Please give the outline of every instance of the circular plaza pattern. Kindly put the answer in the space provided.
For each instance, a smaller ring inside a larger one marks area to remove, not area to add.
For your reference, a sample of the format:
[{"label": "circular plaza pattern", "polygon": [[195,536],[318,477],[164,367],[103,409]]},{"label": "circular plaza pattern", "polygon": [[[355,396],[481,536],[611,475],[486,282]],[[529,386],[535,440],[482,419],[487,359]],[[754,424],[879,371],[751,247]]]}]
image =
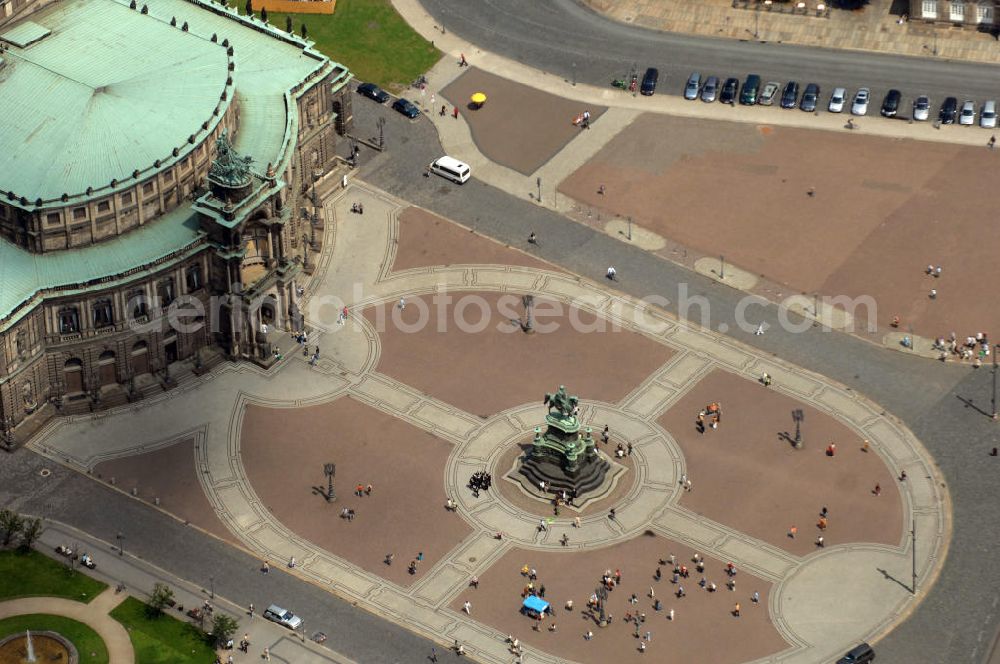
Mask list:
[{"label": "circular plaza pattern", "polygon": [[[210,530],[218,525],[265,560],[297,562],[294,572],[420,633],[449,644],[458,639],[478,661],[509,662],[504,636],[516,632],[534,661],[602,661],[640,656],[627,626],[614,626],[584,641],[582,614],[560,615],[558,632],[535,632],[518,612],[522,565],[532,565],[558,605],[571,598],[581,608],[605,569],[621,569],[625,583],[609,600],[617,617],[635,609],[625,602],[634,591],[657,639],[668,632],[671,645],[666,661],[704,657],[721,664],[746,661],[827,662],[855,640],[878,637],[916,601],[903,584],[910,566],[909,520],[914,517],[923,536],[916,551],[920,588],[928,588],[942,560],[948,525],[945,492],[927,455],[911,433],[869,401],[825,379],[649,309],[639,313],[637,303],[418,212],[404,211],[389,195],[354,185],[326,205],[338,238],[326,248],[310,290],[311,297],[340,295],[360,280],[365,286],[345,325],[314,319],[324,356],[314,366],[293,346],[276,373],[229,365],[212,375],[216,393],[233,396],[226,405],[201,403],[198,390],[172,394],[143,405],[147,422],[166,433],[160,441],[143,443],[152,455],[178,441],[193,441],[194,464],[145,482],[175,482],[196,475],[211,510],[185,518]],[[580,398],[583,424],[634,446],[612,521],[604,508],[583,511],[577,528],[569,511],[539,530],[540,510],[497,488],[516,450],[545,419],[540,395],[561,383]],[[570,331],[541,334],[380,329],[373,312],[380,306],[407,323],[437,294],[480,296],[490,307],[501,294],[525,294],[579,308],[586,321],[613,320],[622,328],[598,338]],[[693,577],[679,599],[667,573],[659,582],[652,573],[669,554],[684,562],[697,554],[706,561],[705,575],[721,587],[716,594],[702,591]],[[124,444],[117,452],[104,450],[100,470],[127,488],[126,458],[134,449]],[[726,415],[719,429],[699,434],[693,422],[699,408],[721,401]],[[804,410],[808,444],[800,451],[787,443],[791,409]],[[74,434],[74,446],[94,435],[122,442],[120,418],[104,418],[91,432]],[[482,469],[494,474],[494,488],[475,499],[466,487],[470,475]],[[337,502],[326,504],[321,468],[328,460],[337,462]],[[826,547],[816,546],[815,516],[822,505],[831,511]],[[182,407],[204,426],[180,431],[165,413]],[[723,569],[731,561],[739,570],[737,590],[723,590]],[[358,199],[366,206],[364,219],[347,211]],[[666,605],[661,613],[652,608],[651,588]],[[831,439],[840,445],[835,458],[822,453]],[[682,630],[663,617],[675,607]],[[730,614],[736,600],[746,607],[739,620]],[[356,510],[355,520],[336,518],[345,507]],[[449,496],[460,503],[456,515],[444,508]],[[679,488],[683,473],[694,482],[691,492]],[[774,378],[769,389],[757,381],[764,371]]]}]

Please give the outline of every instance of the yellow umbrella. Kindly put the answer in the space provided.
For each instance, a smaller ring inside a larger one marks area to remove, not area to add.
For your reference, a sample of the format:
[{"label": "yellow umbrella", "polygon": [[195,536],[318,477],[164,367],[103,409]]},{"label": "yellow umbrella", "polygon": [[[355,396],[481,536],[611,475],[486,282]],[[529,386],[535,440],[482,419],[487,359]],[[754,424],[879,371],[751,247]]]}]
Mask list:
[{"label": "yellow umbrella", "polygon": [[487,97],[484,93],[480,92],[475,92],[477,93],[472,94],[471,99],[472,103],[481,105],[486,102]]}]

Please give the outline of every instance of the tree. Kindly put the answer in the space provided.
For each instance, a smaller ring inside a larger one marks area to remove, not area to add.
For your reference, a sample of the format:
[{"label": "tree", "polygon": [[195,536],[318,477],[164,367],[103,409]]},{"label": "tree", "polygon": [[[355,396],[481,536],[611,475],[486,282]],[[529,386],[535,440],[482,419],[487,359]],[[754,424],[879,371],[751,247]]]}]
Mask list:
[{"label": "tree", "polygon": [[158,616],[172,601],[174,597],[174,593],[165,583],[157,582],[155,584],[148,603],[149,613],[153,616]]},{"label": "tree", "polygon": [[246,0],[245,9],[245,13],[248,17],[253,15],[253,11],[252,0]]},{"label": "tree", "polygon": [[293,23],[292,19],[290,15],[286,15],[285,29],[289,34],[293,33]]},{"label": "tree", "polygon": [[2,545],[7,547],[23,526],[23,521],[21,517],[11,510],[3,508],[0,512],[0,535],[2,535]]},{"label": "tree", "polygon": [[260,18],[262,22],[267,23],[268,21],[268,17],[266,7],[262,7],[260,14]]},{"label": "tree", "polygon": [[304,21],[301,25],[301,36],[303,39],[307,39],[308,32],[307,31],[307,27]]},{"label": "tree", "polygon": [[238,624],[236,620],[230,616],[222,613],[219,613],[214,616],[211,626],[211,631],[210,633],[213,638],[216,647],[224,647],[238,628]]},{"label": "tree", "polygon": [[20,535],[20,548],[25,551],[31,548],[34,543],[38,540],[44,529],[42,518],[33,518],[25,519],[21,528]]}]

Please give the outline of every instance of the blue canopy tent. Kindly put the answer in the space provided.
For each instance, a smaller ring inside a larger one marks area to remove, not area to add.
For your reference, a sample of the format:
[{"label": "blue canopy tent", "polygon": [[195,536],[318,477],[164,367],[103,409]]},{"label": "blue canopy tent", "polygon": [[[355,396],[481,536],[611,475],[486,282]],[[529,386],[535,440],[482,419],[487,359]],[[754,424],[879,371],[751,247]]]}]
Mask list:
[{"label": "blue canopy tent", "polygon": [[550,604],[543,599],[534,595],[530,595],[524,599],[522,606],[522,612],[533,618],[539,619],[543,618],[545,614],[549,612]]}]

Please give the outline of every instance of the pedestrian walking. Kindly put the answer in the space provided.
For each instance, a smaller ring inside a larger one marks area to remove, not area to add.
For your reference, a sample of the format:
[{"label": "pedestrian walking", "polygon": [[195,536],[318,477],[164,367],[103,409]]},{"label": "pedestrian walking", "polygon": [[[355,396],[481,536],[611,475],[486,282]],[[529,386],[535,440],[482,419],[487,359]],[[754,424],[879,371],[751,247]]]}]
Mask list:
[{"label": "pedestrian walking", "polygon": [[399,301],[398,306],[400,310],[404,310],[406,305],[405,297],[401,297]]},{"label": "pedestrian walking", "polygon": [[579,528],[581,527],[581,521],[579,516],[575,516],[577,517],[574,517],[574,527]]},{"label": "pedestrian walking", "polygon": [[881,494],[881,487],[879,483],[876,483],[876,484],[873,490],[873,494],[876,496],[880,496]]},{"label": "pedestrian walking", "polygon": [[269,572],[269,563],[265,560],[263,564],[261,569],[263,574],[268,574]]},{"label": "pedestrian walking", "polygon": [[822,548],[825,546],[825,541],[823,536],[818,536],[816,540],[816,546]]},{"label": "pedestrian walking", "polygon": [[692,481],[688,478],[684,483],[684,487],[685,491],[690,492],[692,491]]},{"label": "pedestrian walking", "polygon": [[901,482],[906,481],[907,477],[907,474],[905,470],[902,470],[900,474],[899,479]]},{"label": "pedestrian walking", "polygon": [[668,620],[673,621],[674,621],[675,617],[675,609],[671,608],[668,613]]},{"label": "pedestrian walking", "polygon": [[651,586],[650,585],[648,595],[650,599],[654,599],[655,597],[655,589]]},{"label": "pedestrian walking", "polygon": [[459,109],[456,107],[454,107],[452,112],[453,118],[457,120],[459,116]]},{"label": "pedestrian walking", "polygon": [[469,601],[465,601],[463,605],[463,610],[466,614],[471,616],[471,602]]},{"label": "pedestrian walking", "polygon": [[645,641],[649,642],[650,640],[651,642],[651,631],[646,631],[645,636]]},{"label": "pedestrian walking", "polygon": [[529,234],[528,241],[531,244],[537,244],[537,237],[535,232],[532,232]]},{"label": "pedestrian walking", "polygon": [[754,333],[755,336],[759,336],[764,334],[764,326],[763,322],[759,324]]},{"label": "pedestrian walking", "polygon": [[265,647],[263,651],[263,655],[262,656],[265,661],[271,661],[269,649],[268,647]]},{"label": "pedestrian walking", "polygon": [[737,602],[734,607],[733,614],[736,617],[740,617],[741,613],[741,607],[739,602]]},{"label": "pedestrian walking", "polygon": [[600,195],[604,195],[606,191],[605,184],[600,184],[598,190],[598,194]]},{"label": "pedestrian walking", "polygon": [[252,620],[253,619],[255,610],[254,604],[250,602],[248,609],[249,616]]},{"label": "pedestrian walking", "polygon": [[638,648],[640,652],[645,652],[646,648],[646,644],[645,641],[640,641]]},{"label": "pedestrian walking", "polygon": [[616,279],[617,271],[613,265],[607,268],[606,274],[606,278],[613,281]]},{"label": "pedestrian walking", "polygon": [[432,92],[432,94],[430,98],[429,108],[433,108],[435,105],[435,96]]},{"label": "pedestrian walking", "polygon": [[995,148],[996,140],[996,136],[992,135],[988,141],[988,145],[989,149],[993,150]]},{"label": "pedestrian walking", "polygon": [[429,657],[430,661],[434,663],[438,662],[438,658],[437,656],[436,649],[432,647],[431,653]]},{"label": "pedestrian walking", "polygon": [[758,591],[755,591],[752,595],[751,599],[754,604],[758,604],[760,600],[760,596]]},{"label": "pedestrian walking", "polygon": [[788,537],[794,539],[797,533],[797,528],[795,525],[791,525],[788,531]]},{"label": "pedestrian walking", "polygon": [[543,532],[547,531],[547,526],[546,522],[544,518],[543,518],[539,520],[538,529],[539,532]]}]

